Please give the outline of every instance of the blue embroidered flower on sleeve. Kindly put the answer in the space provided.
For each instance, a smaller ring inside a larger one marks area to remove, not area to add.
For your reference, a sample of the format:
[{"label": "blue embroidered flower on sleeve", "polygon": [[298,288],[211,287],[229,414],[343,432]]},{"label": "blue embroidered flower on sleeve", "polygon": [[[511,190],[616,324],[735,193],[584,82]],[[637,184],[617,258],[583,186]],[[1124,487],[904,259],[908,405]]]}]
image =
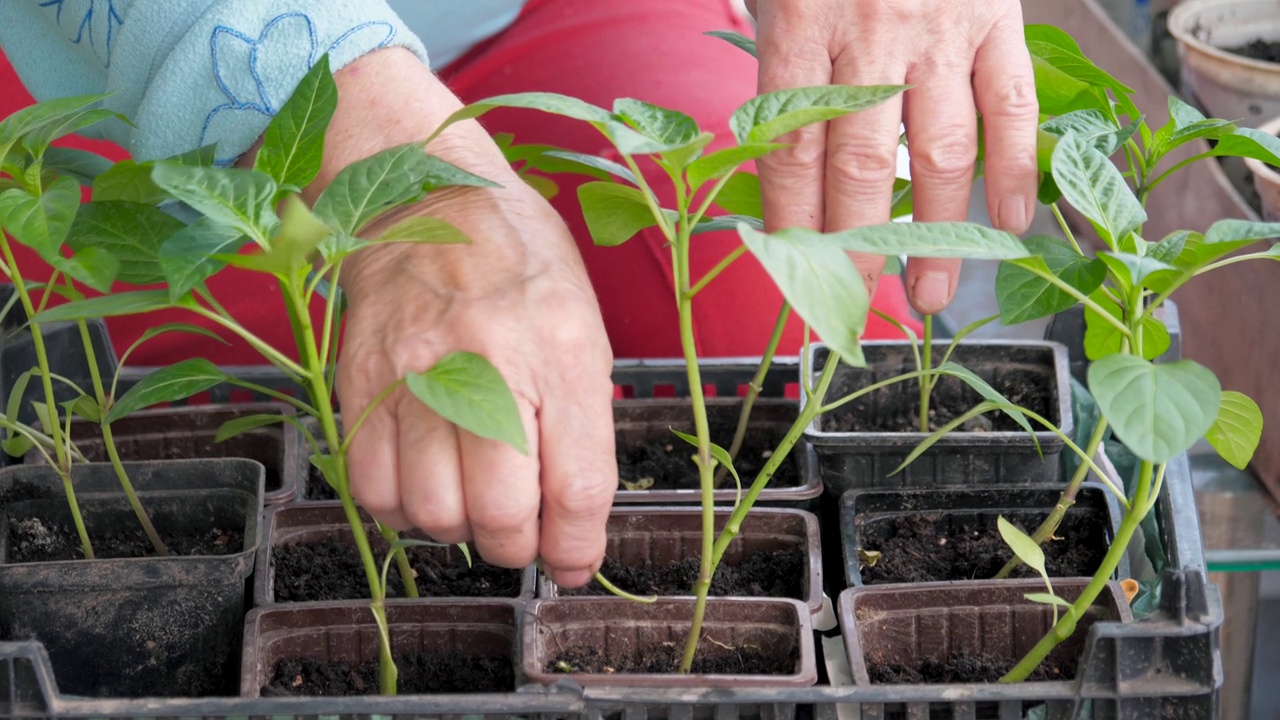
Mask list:
[{"label": "blue embroidered flower on sleeve", "polygon": [[[255,37],[225,24],[214,27],[210,40],[214,79],[227,101],[209,111],[202,129],[199,146],[204,146],[232,136],[247,125],[262,128],[275,115],[322,52],[327,53],[335,66],[349,62],[355,54],[387,46],[395,36],[395,27],[384,21],[367,22],[346,31],[322,51],[314,21],[306,13],[290,12],[273,17]],[[219,156],[218,163],[231,163],[236,158]]]},{"label": "blue embroidered flower on sleeve", "polygon": [[123,25],[123,19],[116,8],[115,0],[39,0],[38,5],[52,13],[57,24],[75,44],[80,45],[86,43],[105,68],[110,68],[113,45],[117,30]]}]

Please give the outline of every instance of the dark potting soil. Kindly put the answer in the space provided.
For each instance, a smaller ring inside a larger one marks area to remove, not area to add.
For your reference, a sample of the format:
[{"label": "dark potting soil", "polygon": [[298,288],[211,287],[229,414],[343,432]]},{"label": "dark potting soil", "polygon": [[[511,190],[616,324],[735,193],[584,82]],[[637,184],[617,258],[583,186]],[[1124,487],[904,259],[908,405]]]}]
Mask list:
[{"label": "dark potting soil", "polygon": [[[515,679],[511,659],[506,657],[470,657],[455,653],[420,653],[396,658],[398,672],[398,691],[403,694],[421,694],[511,692],[515,690]],[[274,669],[271,682],[262,688],[262,696],[355,696],[377,694],[379,669],[377,660],[356,665],[303,658],[280,661]]]},{"label": "dark potting soil", "polygon": [[[799,547],[768,552],[754,553],[742,564],[735,567],[722,563],[713,577],[710,595],[715,596],[776,597],[805,600],[805,555]],[[607,556],[600,572],[617,587],[637,595],[691,595],[699,572],[699,559],[691,557],[659,566],[648,564],[638,567],[626,565]],[[608,591],[594,580],[583,588],[560,591],[565,596],[608,595]]]},{"label": "dark potting soil", "polygon": [[305,499],[319,501],[339,499],[337,491],[330,485],[318,469],[312,466],[309,470],[305,488],[303,494]]},{"label": "dark potting soil", "polygon": [[[862,575],[865,584],[966,580],[992,578],[1012,555],[996,528],[994,518],[984,522],[975,516],[922,513],[896,517],[890,536],[874,540],[868,539],[863,550],[879,551],[881,555],[872,567],[863,566]],[[1051,577],[1090,577],[1101,563],[1108,546],[1105,531],[1098,523],[1098,516],[1073,509],[1067,512],[1055,535],[1056,539],[1044,544],[1047,571]],[[1025,532],[1033,532],[1048,514],[1041,514],[1005,518]],[[1016,578],[1036,578],[1039,574],[1025,566],[1020,566],[1010,574]]]},{"label": "dark potting soil", "polygon": [[[358,552],[354,545],[333,540],[313,543],[285,545],[272,548],[276,602],[326,601],[369,598],[368,587]],[[417,586],[422,597],[519,597],[523,572],[493,566],[473,555],[473,566],[468,568],[457,552],[450,553],[457,558],[457,565],[445,564],[443,548],[411,548],[407,551],[417,578]],[[388,597],[403,597],[403,586],[396,563],[392,562],[388,574]],[[374,551],[380,562],[386,547]]]},{"label": "dark potting soil", "polygon": [[1227,52],[1266,62],[1280,63],[1280,41],[1268,41],[1260,39],[1256,39],[1244,45],[1226,49]]},{"label": "dark potting soil", "polygon": [[[868,670],[870,681],[875,684],[931,684],[994,683],[1015,666],[1018,660],[987,654],[954,653],[945,662],[927,658],[912,666],[893,663],[869,663]],[[1033,681],[1072,680],[1075,676],[1076,667],[1074,663],[1069,666],[1053,664],[1042,664],[1027,679]]]},{"label": "dark potting soil", "polygon": [[[822,417],[822,429],[831,432],[919,432],[919,384],[915,381],[905,381],[875,391],[848,403]],[[1007,371],[990,384],[1014,405],[1027,409],[1046,418],[1055,419],[1056,413],[1052,407],[1052,386],[1045,373],[1029,371]],[[930,431],[934,431],[966,413],[985,399],[958,378],[946,376],[939,380],[930,397]],[[1023,428],[1002,412],[995,411],[968,421],[959,430],[970,432],[1021,432]],[[870,374],[861,372],[840,373],[829,388],[827,400],[836,400],[871,384]]]},{"label": "dark potting soil", "polygon": [[[692,459],[695,448],[671,433],[666,433],[639,445],[630,445],[619,441],[616,452],[620,479],[631,484],[647,484],[651,481],[651,486],[637,489],[666,490],[700,488],[697,468]],[[734,465],[744,485],[750,483],[764,466],[785,434],[785,430],[775,432],[765,429],[751,430],[750,425]],[[798,446],[779,467],[769,484],[770,487],[796,487],[802,483],[794,459]],[[713,417],[709,428],[711,441],[726,449],[730,448],[736,429],[737,419],[735,414],[732,419],[718,421]],[[722,488],[734,488],[732,477],[726,476]],[[677,428],[683,432],[692,433],[691,428]],[[628,489],[624,483],[619,489]]]},{"label": "dark potting soil", "polygon": [[[8,562],[16,563],[61,561],[84,559],[84,554],[74,526],[32,517],[10,519]],[[233,554],[243,549],[243,528],[214,528],[206,531],[162,534],[162,538],[172,554],[179,556],[216,556]],[[95,556],[99,559],[154,557],[155,549],[140,527],[129,529],[111,533],[89,532]]]},{"label": "dark potting soil", "polygon": [[[578,646],[569,648],[549,661],[544,669],[548,672],[600,674],[670,674],[678,671],[684,647],[682,642],[655,645],[631,650],[602,650],[594,646]],[[795,672],[799,651],[794,647],[787,653],[781,655],[759,647],[729,647],[703,640],[691,671],[696,674],[737,675],[787,675]]]}]

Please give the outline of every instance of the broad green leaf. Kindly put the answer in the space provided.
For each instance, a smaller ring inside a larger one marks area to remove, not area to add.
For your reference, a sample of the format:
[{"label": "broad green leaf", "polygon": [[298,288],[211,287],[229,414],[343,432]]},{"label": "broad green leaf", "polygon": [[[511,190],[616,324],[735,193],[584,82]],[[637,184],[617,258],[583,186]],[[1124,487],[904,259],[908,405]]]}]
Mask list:
[{"label": "broad green leaf", "polygon": [[862,366],[864,361],[859,340],[864,329],[869,305],[868,294],[860,272],[842,247],[821,233],[785,231],[768,236],[741,223],[737,229],[744,243],[769,274],[792,307],[845,362],[855,366]]},{"label": "broad green leaf", "polygon": [[1216,157],[1236,157],[1253,158],[1280,167],[1280,139],[1268,133],[1253,128],[1237,127],[1232,133],[1219,136],[1209,155]]},{"label": "broad green leaf", "polygon": [[274,178],[280,187],[300,190],[312,182],[320,171],[323,154],[325,134],[337,106],[338,98],[337,88],[330,70],[328,54],[322,56],[303,77],[292,94],[266,128],[254,167]]},{"label": "broad green leaf", "polygon": [[758,176],[747,172],[735,172],[723,186],[715,199],[715,204],[732,214],[759,218],[763,218],[763,203],[760,182]]},{"label": "broad green leaf", "polygon": [[1107,102],[1103,94],[1094,87],[1073,77],[1055,66],[1051,60],[1037,55],[1032,52],[1031,59],[1038,103],[1040,112],[1051,115],[1061,115],[1072,111],[1105,107]]},{"label": "broad green leaf", "polygon": [[1237,219],[1224,219],[1213,223],[1205,233],[1201,242],[1195,243],[1189,238],[1184,251],[1179,257],[1177,263],[1179,267],[1199,268],[1243,248],[1258,242],[1280,238],[1280,223],[1255,222]]},{"label": "broad green leaf", "polygon": [[744,163],[755,160],[788,145],[777,143],[757,143],[722,149],[697,159],[688,166],[686,176],[691,189],[695,191],[707,182],[718,179],[733,172]]},{"label": "broad green leaf", "polygon": [[[158,162],[147,162],[139,163],[132,160],[124,160],[114,164],[94,180],[92,197],[96,201],[120,200],[155,205],[167,200],[170,196],[152,181],[152,171]],[[212,167],[216,158],[216,146],[210,145],[160,161],[195,167]]]},{"label": "broad green leaf", "polygon": [[599,246],[610,247],[621,245],[640,231],[657,223],[642,191],[636,188],[609,182],[589,182],[578,187],[578,195],[584,217],[594,243]]},{"label": "broad green leaf", "polygon": [[695,120],[686,114],[632,98],[618,98],[613,105],[613,113],[636,131],[664,146],[681,146],[693,142],[701,133]]},{"label": "broad green leaf", "polygon": [[1060,140],[1053,153],[1053,177],[1059,189],[1071,204],[1093,222],[1110,248],[1114,250],[1125,235],[1141,226],[1148,219],[1145,211],[1119,171],[1108,158],[1086,143],[1070,135]]},{"label": "broad green leaf", "polygon": [[460,229],[448,222],[436,217],[411,217],[392,226],[375,239],[379,242],[406,242],[430,244],[467,244],[471,242],[470,238]]},{"label": "broad green leaf", "polygon": [[1139,458],[1154,463],[1166,462],[1187,449],[1208,432],[1218,413],[1221,400],[1221,388],[1212,371],[1190,360],[1156,364],[1130,355],[1112,355],[1093,362],[1088,369],[1088,385],[1104,415],[1114,428],[1116,436]]},{"label": "broad green leaf", "polygon": [[36,196],[23,189],[12,189],[0,194],[0,226],[21,244],[33,250],[47,262],[60,255],[60,250],[68,234],[80,204],[81,194],[79,184],[71,178],[64,177],[57,179],[46,188],[41,195]]},{"label": "broad green leaf", "polygon": [[355,236],[361,227],[387,209],[423,197],[423,183],[436,165],[431,161],[417,142],[387,149],[350,165],[339,172],[317,200],[313,208],[315,215],[336,231]]},{"label": "broad green leaf", "polygon": [[1223,391],[1218,414],[1204,438],[1212,445],[1222,458],[1238,469],[1246,469],[1260,441],[1263,424],[1263,416],[1257,404],[1246,395],[1233,391]]},{"label": "broad green leaf", "polygon": [[278,221],[272,206],[278,186],[270,176],[260,171],[231,168],[189,166],[166,162],[157,164],[152,171],[152,179],[160,188],[214,222],[234,228],[264,247],[268,245],[267,239]]},{"label": "broad green leaf", "polygon": [[1072,604],[1060,597],[1045,592],[1043,593],[1038,592],[1025,594],[1024,597],[1028,601],[1041,604],[1054,605],[1061,607],[1070,609]]},{"label": "broad green leaf", "polygon": [[1092,84],[1116,90],[1120,94],[1131,94],[1133,90],[1099,67],[1086,57],[1075,40],[1067,33],[1059,28],[1049,25],[1031,24],[1024,27],[1024,36],[1033,55],[1054,59],[1057,66],[1069,72],[1071,76]]},{"label": "broad green leaf", "polygon": [[562,167],[541,161],[535,165],[538,169],[548,172],[574,172],[587,175],[599,180],[607,180],[610,175],[625,180],[633,185],[637,184],[636,178],[630,169],[620,164],[608,159],[592,155],[561,150],[549,150],[542,153],[542,157],[565,161],[569,165]]},{"label": "broad green leaf", "polygon": [[220,426],[214,441],[220,443],[249,431],[263,427],[283,423],[286,419],[278,414],[255,414],[231,419]]},{"label": "broad green leaf", "polygon": [[100,248],[111,253],[119,260],[118,280],[135,285],[146,285],[163,282],[165,276],[160,264],[160,249],[167,240],[185,227],[181,221],[151,205],[122,201],[96,201],[80,206],[66,243],[77,252],[90,247]]},{"label": "broad green leaf", "polygon": [[[1084,348],[1086,356],[1089,360],[1095,360],[1120,353],[1123,346],[1124,336],[1115,326],[1105,320],[1091,308],[1085,308],[1086,330],[1084,340]],[[1148,315],[1142,321],[1139,327],[1139,333],[1142,340],[1142,358],[1152,360],[1164,354],[1171,346],[1171,338],[1167,329],[1163,322],[1153,315]],[[1120,317],[1119,308],[1110,299],[1097,294],[1093,299],[1101,306],[1109,310],[1114,317]]]},{"label": "broad green leaf", "polygon": [[1039,126],[1043,131],[1060,138],[1073,134],[1106,156],[1110,156],[1136,132],[1138,124],[1132,124],[1124,128],[1119,127],[1108,115],[1098,110],[1088,109],[1075,111],[1052,118]]},{"label": "broad green leaf", "polygon": [[[740,487],[741,480],[737,471],[733,464],[732,458],[726,449],[714,443],[710,443],[710,452],[715,462],[727,468]],[[697,437],[674,429],[669,427],[669,430],[694,448],[697,448],[699,443]]]},{"label": "broad green leaf", "polygon": [[94,423],[100,423],[102,419],[102,411],[96,400],[86,395],[81,395],[71,401],[62,404],[69,413]]},{"label": "broad green leaf", "polygon": [[93,185],[98,177],[109,170],[113,164],[111,160],[96,153],[75,148],[51,147],[45,151],[42,164],[44,172],[73,178],[82,185],[87,187]]},{"label": "broad green leaf", "polygon": [[693,162],[700,157],[703,150],[715,140],[715,135],[708,132],[702,132],[692,140],[677,147],[661,152],[660,157],[663,165],[677,173],[683,171]]},{"label": "broad green leaf", "polygon": [[[1012,325],[1056,314],[1074,306],[1079,300],[1047,280],[1016,264],[1005,262],[1000,265],[997,272],[995,289],[1003,324]],[[1106,267],[1101,261],[1084,257],[1062,239],[1046,236],[1032,236],[1025,240],[1026,248],[1043,260],[1045,269],[1085,295],[1090,294],[1102,284],[1106,277]]]},{"label": "broad green leaf", "polygon": [[802,228],[789,228],[778,233],[814,239],[819,238],[844,250],[869,254],[933,258],[1012,259],[1028,257],[1030,253],[1019,239],[1012,234],[975,224],[959,222],[928,223],[924,222],[900,223],[892,222],[824,234]]},{"label": "broad green leaf", "polygon": [[1037,543],[1024,532],[1006,520],[1000,515],[997,522],[999,533],[1014,554],[1022,563],[1035,570],[1042,576],[1046,575],[1044,552]]},{"label": "broad green leaf", "polygon": [[1180,230],[1171,233],[1148,249],[1147,256],[1155,260],[1176,266],[1177,259],[1184,249],[1189,238],[1199,234],[1184,230]]},{"label": "broad green leaf", "polygon": [[170,302],[168,292],[164,290],[141,290],[143,291],[120,292],[98,297],[75,301],[47,309],[36,316],[33,321],[40,323],[131,315],[175,307],[174,303]]},{"label": "broad green leaf", "polygon": [[176,302],[224,267],[227,263],[217,260],[219,256],[236,252],[249,241],[238,228],[220,224],[209,218],[201,218],[172,236],[160,247],[159,262],[163,274],[169,286],[168,295],[172,301]]},{"label": "broad green leaf", "polygon": [[1143,284],[1150,276],[1162,273],[1166,275],[1177,274],[1177,270],[1172,265],[1149,256],[1141,256],[1129,253],[1120,253],[1103,251],[1098,254],[1098,259],[1106,265],[1116,276],[1125,280],[1130,287]]},{"label": "broad green leaf", "polygon": [[0,122],[0,159],[4,158],[12,147],[20,138],[45,126],[57,123],[63,119],[76,115],[100,102],[108,96],[104,94],[95,94],[59,98],[38,103],[16,111]]},{"label": "broad green leaf", "polygon": [[433,155],[425,155],[425,176],[422,181],[422,190],[427,193],[447,187],[472,187],[495,188],[501,187],[499,184],[474,174]]},{"label": "broad green leaf", "polygon": [[530,172],[520,174],[520,177],[528,186],[532,188],[542,197],[547,200],[554,199],[559,193],[559,187],[557,183],[548,177]]},{"label": "broad green leaf", "polygon": [[83,284],[99,292],[109,292],[119,270],[119,262],[115,256],[104,248],[89,246],[79,250],[70,258],[58,256],[51,259],[50,265],[70,278]]},{"label": "broad green leaf", "polygon": [[202,358],[192,358],[157,370],[148,375],[117,399],[108,412],[104,422],[110,423],[119,420],[138,410],[155,405],[180,400],[209,389],[227,380],[228,376],[207,360]]},{"label": "broad green leaf", "polygon": [[1154,133],[1151,146],[1148,152],[1152,166],[1169,151],[1190,141],[1203,138],[1215,139],[1235,132],[1236,126],[1229,121],[1218,119],[1207,119],[1196,109],[1175,96],[1170,96],[1168,102],[1171,121]]},{"label": "broad green leaf", "polygon": [[739,145],[767,143],[783,135],[808,125],[829,120],[877,105],[902,92],[907,87],[897,85],[875,86],[841,86],[824,85],[820,86],[788,89],[761,94],[739,107],[730,118],[730,127]]},{"label": "broad green leaf", "polygon": [[426,372],[407,374],[406,381],[408,388],[416,397],[446,420],[475,435],[508,444],[521,453],[527,453],[527,443],[523,421],[513,394],[497,369],[479,354],[465,352],[454,352],[445,356]]},{"label": "broad green leaf", "polygon": [[11,457],[20,458],[36,446],[26,435],[14,435],[0,442],[0,448]]},{"label": "broad green leaf", "polygon": [[75,133],[109,119],[116,119],[127,122],[124,117],[112,111],[102,108],[91,108],[82,110],[53,122],[47,123],[27,134],[21,141],[21,145],[34,156],[41,156],[53,141],[71,134]]},{"label": "broad green leaf", "polygon": [[[1040,112],[1051,115],[1059,115],[1074,110],[1092,108],[1110,112],[1111,103],[1102,89],[1109,88],[1115,94],[1120,111],[1136,123],[1141,116],[1129,97],[1133,91],[1100,68],[1084,56],[1075,40],[1058,28],[1046,25],[1027,25],[1024,30],[1027,48],[1031,56]],[[1140,126],[1144,141],[1149,140],[1149,131]]]},{"label": "broad green leaf", "polygon": [[528,92],[495,96],[475,102],[452,114],[443,124],[447,126],[459,121],[479,117],[494,109],[505,107],[531,109],[593,123],[604,124],[615,120],[613,114],[604,109],[573,97],[556,93],[536,92]]},{"label": "broad green leaf", "polygon": [[721,39],[729,43],[755,57],[757,56],[757,50],[755,41],[747,36],[731,31],[713,30],[702,33],[705,35]]}]

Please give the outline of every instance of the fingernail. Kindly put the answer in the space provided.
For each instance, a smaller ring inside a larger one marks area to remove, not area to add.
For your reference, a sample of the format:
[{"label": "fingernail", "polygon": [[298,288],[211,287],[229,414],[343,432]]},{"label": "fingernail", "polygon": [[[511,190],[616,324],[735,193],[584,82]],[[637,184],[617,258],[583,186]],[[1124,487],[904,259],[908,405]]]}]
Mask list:
[{"label": "fingernail", "polygon": [[951,282],[949,274],[939,271],[927,271],[917,277],[912,288],[912,295],[916,308],[923,312],[930,313],[941,311],[951,300]]},{"label": "fingernail", "polygon": [[1026,199],[1019,195],[1004,198],[1000,203],[998,220],[1001,229],[1015,234],[1019,234],[1025,231],[1029,225],[1028,211]]},{"label": "fingernail", "polygon": [[585,569],[580,570],[557,570],[552,573],[552,579],[558,586],[569,589],[581,587],[585,585],[592,580],[595,574],[593,570]]}]

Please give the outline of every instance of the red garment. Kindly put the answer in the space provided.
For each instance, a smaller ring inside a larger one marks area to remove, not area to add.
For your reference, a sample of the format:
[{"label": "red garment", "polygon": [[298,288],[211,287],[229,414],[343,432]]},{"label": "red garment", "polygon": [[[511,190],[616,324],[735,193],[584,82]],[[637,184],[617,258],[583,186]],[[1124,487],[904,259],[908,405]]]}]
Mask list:
[{"label": "red garment", "polygon": [[[648,0],[642,3],[603,3],[598,0],[532,0],[512,27],[469,53],[439,73],[465,103],[500,94],[528,91],[561,92],[608,108],[617,97],[633,97],[689,113],[723,145],[733,142],[727,124],[730,113],[755,92],[756,64],[747,54],[703,33],[717,28],[751,32],[725,0]],[[577,238],[600,303],[616,357],[677,357],[680,353],[668,249],[657,231],[647,231],[619,248],[596,248],[591,244],[576,199],[577,177],[557,176],[560,192],[552,201]],[[710,357],[760,355],[773,325],[782,298],[761,266],[748,253],[733,265],[695,299],[695,324],[700,354]],[[282,301],[269,277],[230,269],[212,278],[209,287],[234,316],[261,337],[288,349],[292,345]],[[512,132],[517,143],[543,143],[618,159],[601,135],[583,123],[530,111],[501,111],[488,114],[482,120],[490,132]],[[192,335],[168,335],[152,340],[133,356],[136,365],[160,365],[196,355],[221,364],[261,364],[257,352],[240,344],[228,346]],[[200,320],[180,311],[108,320],[118,352],[133,342],[148,327],[161,322]],[[734,233],[698,235],[693,248],[693,277],[698,278],[740,243]],[[0,55],[0,117],[33,102]],[[877,309],[897,318],[910,317],[899,277],[884,277],[874,302]],[[801,339],[801,322],[792,317],[780,352],[795,355]],[[867,338],[899,337],[895,329],[874,316],[868,320]],[[669,179],[656,167],[644,168],[652,186],[670,196]],[[95,149],[116,159],[124,153],[103,143],[72,139],[67,144]]]}]

